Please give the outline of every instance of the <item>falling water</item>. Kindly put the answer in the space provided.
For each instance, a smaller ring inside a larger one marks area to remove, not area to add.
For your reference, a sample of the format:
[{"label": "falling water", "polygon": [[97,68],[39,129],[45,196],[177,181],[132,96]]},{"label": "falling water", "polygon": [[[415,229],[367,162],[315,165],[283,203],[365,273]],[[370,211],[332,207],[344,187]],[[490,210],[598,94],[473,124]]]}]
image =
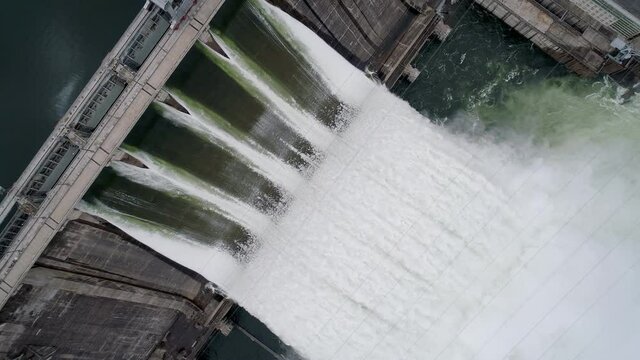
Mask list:
[{"label": "falling water", "polygon": [[207,202],[229,219],[254,232],[259,232],[263,230],[270,224],[266,215],[228,195],[216,188],[188,174],[166,166],[159,160],[144,152],[132,150],[130,154],[141,160],[149,169],[145,169],[122,162],[116,162],[111,166],[119,175],[159,191],[179,192]]},{"label": "falling water", "polygon": [[[150,169],[113,165],[121,177],[104,182],[87,200],[84,209],[106,219],[149,246],[214,281],[287,343],[309,359],[564,359],[632,358],[635,354],[640,316],[640,159],[640,101],[621,106],[610,97],[611,85],[562,77],[515,89],[502,104],[454,114],[450,127],[436,125],[380,85],[369,81],[302,25],[268,5],[249,1],[236,16],[251,18],[255,27],[275,38],[273,48],[308,65],[324,85],[317,94],[347,126],[340,132],[327,128],[326,112],[312,106],[295,89],[297,76],[283,77],[276,61],[252,61],[252,43],[233,24],[213,29],[230,59],[211,61],[227,74],[217,78],[239,84],[237,93],[257,97],[252,125],[240,130],[234,114],[199,84],[202,70],[191,80],[170,82],[172,92],[190,113],[165,119],[153,114],[152,132],[139,130],[135,155]],[[211,222],[191,224],[189,215],[170,225],[158,214],[164,206]],[[231,128],[218,127],[188,104],[191,98],[222,118]],[[164,148],[169,141],[177,153],[203,149],[205,156],[175,154]],[[177,118],[185,133],[162,130]],[[184,194],[214,205],[212,210],[180,196]],[[158,206],[141,211],[138,203],[148,198]],[[495,123],[477,132],[476,125],[489,116]],[[121,176],[150,189],[135,191]],[[307,163],[308,167],[291,166],[293,159]],[[263,130],[257,124],[283,130],[276,132]],[[176,139],[190,139],[183,150]],[[160,168],[154,157],[172,165]],[[223,168],[207,156],[222,159]],[[204,59],[195,53],[189,63]],[[266,91],[275,82],[278,90]],[[218,165],[214,174],[206,168]]]},{"label": "falling water", "polygon": [[[219,143],[223,147],[228,148],[239,160],[244,162],[270,180],[288,190],[293,188],[298,185],[301,180],[299,173],[294,169],[266,151],[262,149],[256,144],[240,140],[231,133],[215,125],[217,119],[206,119],[203,114],[196,115],[196,111],[184,102],[180,103],[190,111],[190,114],[184,114],[172,107],[161,103],[157,105],[162,108],[163,114],[166,118],[178,124],[194,130],[196,132],[203,135],[206,139],[214,143]],[[177,94],[176,98],[181,98]]]},{"label": "falling water", "polygon": [[[567,143],[554,149],[532,150],[513,144],[513,148],[485,143],[465,143],[428,124],[418,114],[382,90],[368,102],[343,139],[344,143],[320,166],[307,191],[300,193],[276,230],[264,236],[264,245],[230,291],[249,309],[303,354],[315,359],[402,359],[501,358],[507,356],[530,358],[580,350],[586,343],[583,330],[594,338],[604,325],[614,328],[619,324],[606,318],[620,314],[606,304],[628,301],[633,305],[626,310],[638,310],[637,288],[628,288],[640,275],[636,266],[640,258],[638,218],[638,147],[630,141],[617,149],[616,139],[604,144]],[[622,121],[615,126],[635,126]],[[514,150],[533,152],[514,155]]]},{"label": "falling water", "polygon": [[[230,283],[218,282],[219,286],[228,287],[233,282],[234,274],[238,273],[240,269],[238,262],[227,248],[220,246],[205,245],[181,233],[156,223],[149,222],[143,219],[120,212],[98,201],[90,203],[84,201],[79,204],[78,209],[102,218],[126,232],[131,236],[162,254],[175,254],[171,258],[184,264],[208,278],[220,276]],[[176,244],[179,244],[179,252],[176,253]]]}]

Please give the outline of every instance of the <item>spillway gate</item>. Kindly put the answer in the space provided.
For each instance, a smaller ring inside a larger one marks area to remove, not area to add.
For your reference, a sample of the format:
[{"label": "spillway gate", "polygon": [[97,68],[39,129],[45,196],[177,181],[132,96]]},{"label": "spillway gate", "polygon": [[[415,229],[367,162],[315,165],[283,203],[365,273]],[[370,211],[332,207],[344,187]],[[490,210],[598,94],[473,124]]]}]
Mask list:
[{"label": "spillway gate", "polygon": [[109,160],[112,155],[199,36],[225,0],[208,0],[197,2],[190,0],[179,0],[162,7],[148,1],[111,52],[106,56],[101,65],[18,180],[7,193],[0,206],[0,308],[4,305],[15,288],[58,230],[64,226],[68,215]]}]

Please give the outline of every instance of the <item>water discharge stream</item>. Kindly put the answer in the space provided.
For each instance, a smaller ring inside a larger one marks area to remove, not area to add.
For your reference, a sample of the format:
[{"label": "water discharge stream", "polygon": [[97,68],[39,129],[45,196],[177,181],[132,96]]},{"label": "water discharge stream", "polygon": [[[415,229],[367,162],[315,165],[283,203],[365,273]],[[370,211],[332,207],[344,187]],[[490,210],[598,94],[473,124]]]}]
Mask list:
[{"label": "water discharge stream", "polygon": [[[275,183],[288,190],[295,188],[301,182],[301,175],[295,169],[279,160],[275,157],[254,143],[248,143],[237,138],[231,133],[222,129],[216,125],[216,119],[207,119],[203,113],[199,114],[190,106],[185,102],[181,102],[181,105],[188,109],[190,114],[183,113],[170,106],[160,103],[164,117],[175,123],[186,127],[202,135],[208,140],[214,143],[217,143],[233,152],[235,156]],[[175,95],[175,98],[180,99],[180,95]]]},{"label": "water discharge stream", "polygon": [[[224,50],[233,56],[222,65],[193,49],[189,67],[195,77],[168,85],[190,116],[162,104],[163,111],[149,110],[154,122],[141,140],[127,140],[131,154],[149,166],[149,170],[116,163],[116,174],[88,196],[82,208],[108,220],[142,242],[213,281],[302,355],[310,359],[573,359],[632,358],[638,351],[640,310],[640,101],[617,105],[610,85],[565,77],[551,79],[514,89],[501,104],[456,113],[448,126],[436,125],[383,87],[368,80],[305,27],[270,5],[249,1],[234,16],[249,19],[262,31],[251,35],[271,37],[272,62],[252,62],[252,52],[257,43],[237,30],[248,23],[213,27]],[[250,84],[263,95],[238,90],[235,104],[206,95],[234,88],[193,85],[215,75],[222,82]],[[326,109],[309,105],[296,86],[305,87],[310,73],[316,73],[317,101],[334,110],[335,123],[346,123],[342,130],[327,128]],[[192,106],[195,101],[226,120],[223,127]],[[298,58],[290,64],[292,76],[285,77],[278,66],[293,53]],[[170,222],[161,213],[163,208],[187,214]],[[185,133],[179,133],[173,126],[176,121]],[[144,199],[156,206],[140,206]]]},{"label": "water discharge stream", "polygon": [[163,165],[162,162],[141,151],[131,151],[130,154],[141,160],[149,169],[141,168],[121,162],[116,162],[112,166],[116,173],[130,180],[160,191],[179,192],[207,202],[213,206],[227,218],[256,233],[263,231],[269,224],[269,220],[266,215],[228,195],[212,186],[194,177]]}]

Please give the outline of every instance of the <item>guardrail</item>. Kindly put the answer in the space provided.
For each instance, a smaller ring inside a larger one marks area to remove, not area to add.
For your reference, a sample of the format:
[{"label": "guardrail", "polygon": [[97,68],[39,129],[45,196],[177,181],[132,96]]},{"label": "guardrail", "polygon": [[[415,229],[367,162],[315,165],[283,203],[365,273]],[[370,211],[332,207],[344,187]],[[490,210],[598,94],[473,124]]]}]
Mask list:
[{"label": "guardrail", "polygon": [[634,15],[628,12],[611,0],[591,0],[602,9],[610,14],[615,20],[614,22],[608,25],[608,26],[628,40],[638,36],[640,36],[640,20]]},{"label": "guardrail", "polygon": [[[76,157],[85,141],[90,137],[122,93],[127,85],[126,73],[121,70],[125,75],[119,74],[114,70],[109,70],[102,74],[97,84],[90,92],[78,111],[73,111],[75,115],[71,123],[66,125],[68,132],[61,137],[55,136],[56,140],[54,145],[47,150],[42,158],[31,172],[29,179],[14,195],[5,197],[2,203],[14,210],[4,215],[0,232],[0,257],[11,247],[12,242],[17,236],[44,200],[49,192],[58,182],[62,174]],[[134,71],[138,70],[169,28],[170,20],[164,11],[154,5],[149,4],[139,24],[116,59],[122,64]],[[118,64],[114,64],[116,69]]]},{"label": "guardrail", "polygon": [[[193,8],[192,14],[181,28],[168,31],[170,20],[165,11],[150,3],[141,11],[93,76],[44,144],[0,204],[0,309],[57,231],[63,227],[68,215],[109,160],[113,152],[120,144],[202,32],[208,29],[208,23],[225,0],[201,0]],[[135,59],[135,63],[129,62],[125,63],[124,59]]]}]

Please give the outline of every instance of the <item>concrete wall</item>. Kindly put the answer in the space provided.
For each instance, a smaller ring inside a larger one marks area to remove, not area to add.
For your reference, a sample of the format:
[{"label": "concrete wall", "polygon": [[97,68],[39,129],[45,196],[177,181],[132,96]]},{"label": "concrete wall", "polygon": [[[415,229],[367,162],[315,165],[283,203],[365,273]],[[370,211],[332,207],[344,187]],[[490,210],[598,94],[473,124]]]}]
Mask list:
[{"label": "concrete wall", "polygon": [[614,74],[625,70],[624,66],[612,61],[607,55],[615,50],[610,44],[617,36],[614,32],[601,24],[568,0],[474,0],[479,4],[531,41],[559,62],[566,65],[569,69],[583,76],[593,76],[599,73]]},{"label": "concrete wall", "polygon": [[125,282],[131,283],[142,288],[146,287],[188,298],[196,298],[200,291],[205,280],[200,276],[181,267],[176,267],[174,263],[131,239],[129,236],[110,226],[79,219],[69,223],[61,233],[57,234],[52,243],[45,251],[39,259],[38,264],[54,267],[63,267],[76,272],[82,272],[90,274],[102,272],[111,274],[112,278]]},{"label": "concrete wall", "polygon": [[[108,225],[80,219],[70,222],[62,232],[57,234],[35,265],[28,273],[20,287],[0,312],[0,358],[14,358],[22,354],[39,353],[43,355],[51,353],[57,358],[90,359],[147,359],[153,353],[167,353],[167,359],[194,353],[206,341],[210,332],[208,321],[219,302],[219,298],[206,288],[206,279],[170,261]],[[194,340],[198,345],[193,349]]]},{"label": "concrete wall", "polygon": [[400,0],[342,0],[338,1],[320,0],[272,0],[273,3],[290,13],[316,32],[346,58],[357,66],[362,68],[373,59],[388,38],[394,37],[416,15]]},{"label": "concrete wall", "polygon": [[[141,34],[146,32],[149,17],[153,18],[153,13],[143,9],[113,49],[105,58],[102,64],[47,140],[29,166],[0,203],[0,219],[13,212],[17,205],[21,212],[8,225],[12,230],[0,241],[5,248],[0,259],[0,307],[4,306],[10,295],[14,293],[28,271],[37,260],[53,237],[62,227],[78,202],[88,189],[145,110],[162,88],[175,69],[201,34],[209,29],[208,25],[225,0],[201,0],[193,7],[189,16],[177,29],[167,31],[147,57],[145,63],[135,72],[120,62],[123,54],[128,54],[128,50]],[[83,110],[88,99],[92,99],[102,84],[103,75],[115,73],[129,83],[89,138],[84,138],[76,131],[75,120]],[[67,139],[81,149],[56,180],[56,184],[36,203],[25,192],[37,172],[63,139]]]},{"label": "concrete wall", "polygon": [[375,72],[390,86],[395,82],[404,68],[413,58],[433,31],[440,18],[433,9],[445,0],[273,0],[269,0],[302,22],[314,31],[349,61],[360,69],[367,68]]}]

